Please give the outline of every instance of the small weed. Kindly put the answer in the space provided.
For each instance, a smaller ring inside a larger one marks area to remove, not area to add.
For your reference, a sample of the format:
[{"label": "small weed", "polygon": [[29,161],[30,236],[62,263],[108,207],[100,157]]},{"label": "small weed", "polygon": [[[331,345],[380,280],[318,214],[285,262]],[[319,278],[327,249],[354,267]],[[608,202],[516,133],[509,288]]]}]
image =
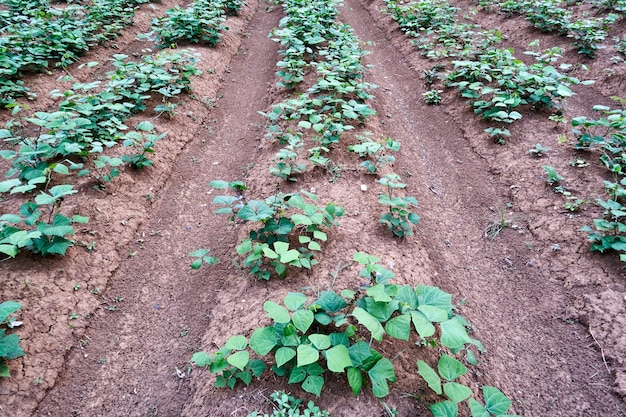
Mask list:
[{"label": "small weed", "polygon": [[558,173],[554,167],[545,165],[541,167],[545,171],[546,176],[545,180],[548,185],[554,185],[554,184],[564,180],[564,178],[558,174]]},{"label": "small weed", "polygon": [[497,212],[497,217],[489,222],[489,223],[485,230],[485,237],[489,238],[493,241],[499,234],[503,230],[508,227],[512,227],[513,221],[506,218],[505,211],[494,207],[490,207],[491,211]]}]

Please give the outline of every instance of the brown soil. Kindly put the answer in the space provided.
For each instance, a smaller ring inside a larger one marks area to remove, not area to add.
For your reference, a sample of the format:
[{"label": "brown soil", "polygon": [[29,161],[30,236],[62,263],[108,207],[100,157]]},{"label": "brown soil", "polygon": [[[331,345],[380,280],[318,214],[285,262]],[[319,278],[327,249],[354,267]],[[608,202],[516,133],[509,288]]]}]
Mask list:
[{"label": "brown soil", "polygon": [[[386,14],[381,0],[346,0],[340,18],[352,26],[370,54],[363,60],[372,66],[366,80],[378,85],[372,105],[379,113],[359,129],[394,138],[403,144],[394,168],[408,183],[407,194],[418,197],[421,220],[412,239],[395,240],[377,224],[379,185],[357,169],[358,159],[337,153],[342,169],[339,179],[316,171],[306,174],[296,186],[315,190],[323,202],[340,201],[346,211],[312,273],[292,274],[285,280],[257,281],[233,265],[236,244],[246,231],[213,214],[211,179],[246,179],[252,196],[263,197],[273,192],[278,184],[266,171],[277,146],[264,139],[265,120],[259,113],[287,94],[274,86],[278,45],[266,37],[282,16],[281,8],[252,0],[239,17],[228,18],[230,29],[216,48],[198,48],[204,74],[193,83],[194,99],[186,97],[174,119],[154,118],[158,130],[170,133],[157,147],[154,167],[141,172],[125,172],[101,193],[86,185],[65,207],[90,216],[89,230],[80,231],[75,240],[98,243],[93,253],[74,246],[65,258],[42,259],[25,254],[0,264],[3,277],[0,300],[12,299],[24,303],[20,333],[27,356],[10,362],[12,379],[0,381],[0,416],[243,416],[264,406],[265,398],[276,389],[286,389],[308,400],[311,396],[270,375],[233,391],[214,388],[211,374],[188,364],[193,351],[211,351],[235,334],[250,334],[253,328],[267,324],[261,307],[265,299],[280,300],[289,290],[312,294],[324,288],[351,288],[360,284],[354,267],[340,270],[358,249],[380,257],[396,274],[398,283],[437,285],[452,294],[487,350],[469,384],[496,386],[514,400],[514,412],[527,416],[626,416],[626,293],[623,270],[615,255],[591,254],[580,228],[602,212],[590,203],[574,214],[562,209],[563,199],[545,186],[540,165],[553,165],[567,180],[565,186],[588,201],[603,196],[602,179],[608,177],[592,154],[589,167],[580,170],[567,164],[579,155],[566,143],[556,142],[561,133],[573,138],[567,127],[556,127],[542,114],[529,113],[512,129],[513,139],[504,147],[487,140],[483,125],[454,90],[445,91],[442,106],[424,105],[422,70],[432,68]],[[398,380],[385,402],[402,416],[422,415],[428,411],[422,395],[427,390],[416,373],[417,350],[387,342],[380,348],[394,359]],[[592,104],[609,104],[611,95],[626,96],[623,83],[624,68],[610,64],[611,51],[603,50],[580,77],[601,80],[593,86],[576,88],[577,95],[566,102],[567,115],[591,115]],[[384,406],[368,392],[354,399],[345,380],[330,381],[317,403],[335,416],[385,416]],[[510,37],[505,43],[522,52],[530,39],[541,38],[542,45],[563,45],[568,63],[581,60],[566,40],[538,34],[524,21],[480,12],[475,19],[485,27],[498,27]],[[146,46],[133,38],[148,28],[150,15],[173,5],[174,1],[163,1],[154,12],[144,5],[133,26],[117,43],[120,50],[95,49],[83,61],[105,61],[113,53],[136,53]],[[54,103],[45,93],[58,86],[56,73],[27,80],[41,98],[32,107],[45,109]],[[222,263],[192,272],[188,253],[200,247],[211,247]],[[493,239],[485,238],[485,229],[501,216],[512,223]],[[99,77],[99,71],[74,67],[68,70],[81,81]],[[526,152],[538,142],[553,149],[542,159],[531,158]]]}]

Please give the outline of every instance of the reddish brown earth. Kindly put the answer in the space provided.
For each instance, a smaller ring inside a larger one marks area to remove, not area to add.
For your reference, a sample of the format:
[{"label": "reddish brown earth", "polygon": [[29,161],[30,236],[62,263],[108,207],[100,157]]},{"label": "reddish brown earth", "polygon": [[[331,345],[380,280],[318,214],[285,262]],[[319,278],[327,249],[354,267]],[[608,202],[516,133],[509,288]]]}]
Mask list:
[{"label": "reddish brown earth", "polygon": [[[445,92],[441,106],[426,106],[421,97],[426,88],[421,74],[434,63],[423,59],[383,9],[382,1],[347,0],[339,18],[351,25],[370,54],[363,60],[372,66],[366,80],[378,85],[372,105],[379,113],[359,129],[399,140],[403,146],[393,169],[408,183],[407,194],[418,197],[421,219],[413,237],[397,241],[377,224],[379,185],[355,168],[360,161],[344,152],[333,151],[342,173],[334,183],[332,175],[315,171],[305,174],[296,186],[316,190],[322,202],[339,201],[346,210],[312,273],[292,273],[285,281],[258,282],[234,265],[236,244],[247,232],[213,213],[211,179],[245,180],[253,197],[265,197],[274,191],[278,182],[266,173],[277,147],[264,138],[265,119],[257,113],[287,96],[276,86],[275,67],[278,45],[266,37],[283,15],[279,6],[251,1],[240,16],[228,18],[230,29],[216,48],[198,48],[204,74],[193,81],[194,98],[186,97],[173,120],[161,117],[152,120],[159,130],[170,134],[156,146],[155,166],[143,172],[125,172],[103,192],[84,187],[79,195],[67,202],[67,208],[90,216],[89,229],[77,234],[76,241],[97,241],[97,249],[90,253],[77,245],[63,258],[40,259],[26,254],[0,264],[3,277],[0,299],[23,302],[21,335],[27,356],[10,362],[12,379],[0,381],[0,416],[244,416],[263,407],[271,391],[284,388],[308,400],[311,396],[269,374],[249,386],[232,391],[214,388],[211,374],[188,363],[193,351],[214,349],[235,334],[247,334],[267,322],[261,306],[266,299],[279,300],[289,291],[302,291],[312,296],[322,288],[352,288],[360,283],[354,266],[343,269],[357,249],[377,256],[396,273],[398,283],[437,285],[451,293],[487,350],[467,382],[474,388],[493,384],[514,400],[514,412],[527,416],[626,416],[626,293],[623,268],[614,255],[591,254],[581,228],[602,211],[590,203],[574,214],[563,210],[563,199],[544,184],[541,165],[553,165],[566,179],[565,186],[588,201],[603,196],[602,179],[609,177],[594,155],[584,155],[592,165],[581,169],[567,164],[579,155],[572,149],[573,137],[567,126],[555,127],[545,114],[525,112],[507,146],[493,144],[482,131],[485,127],[453,89]],[[387,342],[378,348],[394,360],[398,379],[385,403],[403,416],[427,414],[426,388],[415,371],[420,351]],[[610,104],[609,95],[624,95],[624,67],[609,63],[612,52],[604,49],[577,78],[599,80],[594,86],[580,86],[566,104],[566,116],[590,115],[593,104]],[[330,380],[317,403],[335,416],[386,416],[382,403],[367,392],[354,399],[345,380]],[[540,38],[543,45],[563,45],[567,62],[582,61],[565,39],[538,34],[524,21],[481,12],[475,17],[485,28],[498,27],[510,37],[505,44],[521,52],[532,39]],[[117,43],[120,50],[94,49],[84,60],[105,62],[112,53],[139,51],[146,46],[133,38],[148,28],[150,14],[160,14],[175,1],[165,1],[153,11],[143,6],[134,25]],[[57,73],[27,80],[41,98],[31,106],[44,109],[54,104],[46,92],[58,87]],[[192,272],[188,253],[200,247],[211,247],[222,263]],[[484,237],[487,226],[498,221],[500,211],[511,224],[492,239]],[[531,158],[527,151],[538,142],[553,149],[542,159]],[[97,69],[78,70],[75,66],[68,70],[80,80],[90,80],[100,75]],[[556,141],[564,133],[570,143]]]}]

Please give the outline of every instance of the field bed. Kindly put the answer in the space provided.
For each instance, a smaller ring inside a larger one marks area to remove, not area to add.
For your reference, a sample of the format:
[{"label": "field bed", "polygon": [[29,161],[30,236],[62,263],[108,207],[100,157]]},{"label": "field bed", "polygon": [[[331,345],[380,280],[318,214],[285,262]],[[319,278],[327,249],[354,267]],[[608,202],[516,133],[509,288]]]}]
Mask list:
[{"label": "field bed", "polygon": [[[301,292],[312,302],[325,290],[361,292],[366,282],[353,258],[356,251],[379,257],[381,265],[395,274],[394,284],[436,286],[451,294],[458,313],[467,319],[471,335],[486,347],[462,380],[479,399],[481,386],[496,386],[513,401],[510,413],[528,416],[626,416],[626,290],[623,267],[616,252],[592,253],[583,228],[604,216],[595,199],[608,199],[603,182],[619,180],[600,162],[601,150],[577,150],[571,120],[577,117],[598,118],[594,105],[621,108],[610,96],[626,97],[624,55],[613,48],[612,38],[624,33],[626,21],[617,19],[593,59],[580,54],[569,37],[538,32],[523,15],[508,16],[467,1],[452,2],[459,18],[503,33],[500,48],[513,48],[515,56],[530,66],[534,57],[524,53],[537,38],[541,50],[562,47],[560,62],[570,63],[566,76],[596,82],[568,86],[574,94],[557,101],[563,120],[549,120],[552,110],[531,105],[516,108],[522,119],[504,125],[480,117],[455,86],[445,86],[441,77],[455,58],[426,58],[393,18],[385,1],[344,0],[336,20],[350,27],[365,55],[360,58],[368,86],[360,98],[346,92],[342,97],[360,114],[344,122],[350,126],[324,156],[332,161],[316,165],[308,160],[308,149],[316,145],[314,119],[271,120],[272,110],[285,103],[321,95],[315,66],[306,66],[292,90],[278,74],[277,61],[286,61],[276,30],[285,13],[280,5],[249,0],[237,15],[225,15],[223,37],[214,47],[181,43],[176,50],[194,48],[202,74],[191,77],[190,92],[165,100],[154,92],[145,112],[134,114],[125,124],[132,127],[149,120],[157,134],[168,133],[154,145],[153,164],[140,170],[125,165],[109,183],[91,174],[75,181],[76,193],[63,199],[62,213],[90,217],[85,225],[75,225],[74,245],[65,254],[42,257],[24,250],[1,263],[0,301],[14,300],[23,304],[18,317],[23,325],[8,332],[20,335],[26,356],[8,361],[11,377],[0,380],[0,416],[246,416],[255,410],[270,412],[269,394],[282,389],[328,410],[331,416],[429,415],[428,406],[440,400],[417,373],[418,358],[434,364],[444,348],[415,347],[416,335],[406,342],[386,338],[372,345],[394,364],[396,381],[382,402],[367,388],[355,398],[345,377],[327,371],[320,398],[267,371],[247,386],[240,383],[232,390],[214,387],[215,375],[191,362],[194,352],[215,352],[235,334],[250,337],[255,329],[271,324],[263,305],[267,301],[281,302],[289,292]],[[247,199],[261,200],[277,193],[314,192],[320,207],[334,202],[345,210],[313,256],[319,263],[310,268],[290,266],[285,278],[257,279],[243,267],[236,248],[250,235],[251,222],[229,222],[226,216],[215,213],[214,197],[230,193],[215,187],[215,180],[245,182]],[[34,101],[18,98],[28,115],[58,108],[60,98],[50,98],[49,91],[71,89],[74,82],[104,81],[115,53],[138,59],[155,44],[136,35],[149,32],[152,16],[160,16],[178,3],[169,0],[141,5],[116,42],[117,50],[95,45],[78,62],[48,74],[26,75],[23,82],[38,96]],[[407,186],[395,195],[414,196],[420,203],[410,209],[422,217],[409,235],[398,239],[378,219],[386,209],[378,200],[387,189],[377,179],[395,172]],[[358,145],[364,136],[381,141],[390,137],[401,146],[374,176],[347,147]],[[220,263],[193,270],[189,253],[205,247]],[[32,195],[16,193],[0,200],[0,214],[11,213]],[[302,133],[302,141],[287,149],[276,140],[278,130]],[[484,130],[492,126],[509,128],[506,144],[499,144]],[[441,104],[428,106],[423,93],[439,89]],[[549,171],[542,167],[549,166],[565,178],[549,185]],[[328,115],[318,133],[335,129]],[[176,103],[170,115],[153,107]],[[5,110],[0,115],[4,123],[15,117]],[[550,147],[541,157],[528,150]],[[290,174],[276,162],[292,163]],[[5,159],[0,165],[6,171],[11,162]],[[116,146],[103,154],[116,156]],[[73,80],[57,80],[71,73]],[[298,164],[309,165],[301,174]]]}]

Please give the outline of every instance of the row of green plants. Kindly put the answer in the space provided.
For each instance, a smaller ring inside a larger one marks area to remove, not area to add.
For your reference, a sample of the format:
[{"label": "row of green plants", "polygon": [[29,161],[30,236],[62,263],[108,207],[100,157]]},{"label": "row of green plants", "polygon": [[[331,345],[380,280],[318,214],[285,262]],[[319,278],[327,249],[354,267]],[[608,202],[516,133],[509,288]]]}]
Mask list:
[{"label": "row of green plants", "polygon": [[75,62],[92,46],[113,41],[125,26],[132,24],[135,11],[145,0],[94,0],[83,5],[74,3],[61,7],[53,7],[46,1],[16,0],[6,0],[2,2],[8,9],[0,11],[0,106],[5,107],[15,103],[16,98],[23,96],[33,99],[35,96],[22,81],[24,74],[48,71],[51,66],[64,67]]},{"label": "row of green plants", "polygon": [[597,198],[596,202],[604,211],[604,217],[593,219],[593,226],[586,226],[581,230],[586,232],[591,243],[590,250],[599,252],[612,251],[618,252],[621,262],[626,262],[626,187],[626,107],[626,100],[614,96],[619,105],[617,109],[602,105],[595,105],[592,109],[599,114],[599,118],[589,118],[582,116],[573,118],[571,122],[577,139],[575,146],[577,150],[598,152],[600,160],[613,176],[611,181],[604,180],[604,187],[607,195],[606,199]]},{"label": "row of green plants", "polygon": [[[468,370],[464,363],[477,365],[477,353],[483,350],[482,344],[468,335],[469,324],[455,312],[451,295],[435,287],[390,284],[395,274],[379,264],[380,258],[357,251],[353,261],[362,268],[357,279],[369,282],[357,289],[320,291],[312,302],[304,293],[289,292],[280,304],[269,299],[262,306],[272,324],[251,330],[251,335],[234,335],[216,352],[196,352],[191,361],[216,375],[215,386],[233,388],[239,383],[249,385],[254,378],[262,378],[268,369],[310,393],[320,396],[327,378],[345,377],[356,397],[366,388],[379,398],[386,397],[396,376],[393,360],[380,351],[381,342],[394,339],[418,346],[438,358],[432,367],[424,359],[416,362],[416,371],[440,400],[429,407],[435,417],[455,417],[462,410],[470,410],[473,416],[505,415],[512,402],[495,387],[483,387],[482,402],[461,380]],[[277,153],[277,165],[270,168],[270,174],[289,182],[308,168],[298,163],[298,150],[309,140],[316,145],[309,151],[311,159],[328,168],[328,151],[337,147],[344,132],[356,127],[343,119],[361,121],[373,112],[365,101],[371,97],[361,61],[363,54],[349,26],[335,23],[337,3],[333,1],[306,2],[301,0],[285,0],[284,5],[287,15],[272,35],[282,45],[278,85],[297,96],[274,105],[266,115],[270,122],[268,137],[286,146]],[[303,190],[291,193],[277,192],[264,200],[249,199],[244,182],[211,181],[213,189],[229,191],[213,198],[217,214],[226,215],[232,224],[248,224],[249,232],[236,248],[244,268],[259,279],[284,278],[290,270],[311,269],[317,262],[315,258],[344,211],[337,203],[317,204],[317,195]],[[418,203],[415,198],[394,194],[406,187],[398,175],[384,168],[394,162],[401,143],[389,138],[378,140],[366,133],[346,149],[362,158],[359,168],[376,177],[384,190],[378,201],[388,209],[379,219],[398,237],[409,236],[420,217],[409,210]],[[275,392],[272,397],[278,408],[273,415],[329,415],[310,402],[302,411],[299,401],[284,392]],[[194,268],[218,262],[205,248],[192,253]],[[309,71],[315,71],[318,80],[309,89],[301,87]]]},{"label": "row of green plants", "polygon": [[[524,15],[533,26],[543,32],[566,36],[573,39],[573,44],[580,54],[593,58],[599,48],[604,48],[602,44],[608,34],[609,29],[618,21],[624,17],[626,7],[623,1],[600,0],[592,2],[600,16],[591,16],[581,9],[573,9],[572,3],[559,0],[528,0],[520,1],[506,0],[498,2],[479,0],[478,4],[490,11],[499,10],[507,16]],[[607,10],[610,13],[602,13]]]},{"label": "row of green plants", "polygon": [[140,36],[141,39],[149,39],[155,42],[159,48],[175,48],[178,43],[198,43],[210,46],[214,46],[220,41],[223,31],[229,29],[224,24],[227,15],[237,15],[244,4],[243,0],[196,0],[185,8],[179,6],[166,10],[164,16],[152,19],[152,32]]},{"label": "row of green plants", "polygon": [[[132,130],[123,123],[132,116],[146,110],[146,104],[153,95],[160,96],[165,103],[189,90],[192,76],[200,73],[196,66],[197,57],[187,51],[161,53],[154,56],[146,55],[141,62],[130,61],[126,55],[115,55],[113,62],[114,69],[107,73],[107,82],[75,83],[71,91],[53,91],[51,95],[60,100],[56,110],[23,116],[20,106],[13,109],[14,118],[0,132],[5,146],[0,152],[0,156],[11,164],[5,175],[6,179],[0,182],[0,192],[7,198],[15,194],[15,201],[24,201],[24,193],[37,195],[21,204],[15,213],[7,212],[0,216],[0,252],[13,257],[24,248],[40,255],[56,254],[64,255],[73,242],[70,238],[74,231],[72,224],[88,222],[87,218],[79,215],[69,216],[61,214],[61,206],[64,199],[77,192],[73,184],[81,177],[93,179],[97,187],[102,188],[120,173],[121,166],[127,164],[139,169],[153,165],[150,158],[156,142],[166,135],[157,133],[151,122],[141,122]],[[111,156],[111,149],[120,145],[123,149],[118,156]]]},{"label": "row of green plants", "polygon": [[[555,113],[561,112],[563,99],[574,95],[570,87],[581,81],[564,73],[572,67],[568,64],[558,64],[562,51],[559,47],[541,51],[537,41],[530,44],[534,49],[523,53],[535,57],[535,62],[529,65],[515,56],[512,48],[498,48],[497,44],[502,40],[502,33],[495,31],[484,31],[476,24],[459,22],[459,8],[453,6],[446,0],[428,0],[399,4],[394,0],[388,0],[386,4],[388,12],[419,48],[426,50],[426,57],[439,60],[431,70],[424,71],[424,77],[431,90],[423,96],[429,104],[438,104],[441,100],[437,84],[458,89],[462,97],[467,98],[474,112],[492,125],[484,130],[499,143],[505,143],[510,136],[509,125],[522,118],[521,109],[539,109],[546,108]],[[584,85],[592,82],[583,80]]]},{"label": "row of green plants", "polygon": [[478,364],[475,350],[483,352],[483,345],[468,334],[466,320],[456,314],[451,295],[433,286],[394,285],[389,282],[395,274],[378,263],[379,259],[366,253],[356,252],[353,260],[362,267],[358,276],[370,282],[358,290],[322,291],[312,302],[302,293],[288,293],[281,304],[269,300],[262,307],[273,324],[254,329],[249,338],[244,335],[231,336],[223,347],[212,353],[198,352],[193,355],[192,362],[216,375],[215,386],[234,388],[239,381],[248,386],[254,378],[260,378],[269,367],[276,376],[288,378],[288,383],[299,384],[304,391],[320,396],[326,379],[341,375],[346,379],[355,397],[368,388],[378,398],[385,398],[390,392],[389,384],[397,381],[393,361],[378,350],[385,340],[399,340],[407,343],[405,349],[426,350],[425,358],[438,353],[438,358],[434,367],[421,359],[416,362],[416,370],[440,401],[429,407],[435,417],[454,417],[459,415],[459,408],[471,411],[472,416],[506,415],[511,405],[511,400],[495,387],[482,386],[483,402],[473,397],[473,390],[462,383],[461,377],[468,373],[468,367]]}]

